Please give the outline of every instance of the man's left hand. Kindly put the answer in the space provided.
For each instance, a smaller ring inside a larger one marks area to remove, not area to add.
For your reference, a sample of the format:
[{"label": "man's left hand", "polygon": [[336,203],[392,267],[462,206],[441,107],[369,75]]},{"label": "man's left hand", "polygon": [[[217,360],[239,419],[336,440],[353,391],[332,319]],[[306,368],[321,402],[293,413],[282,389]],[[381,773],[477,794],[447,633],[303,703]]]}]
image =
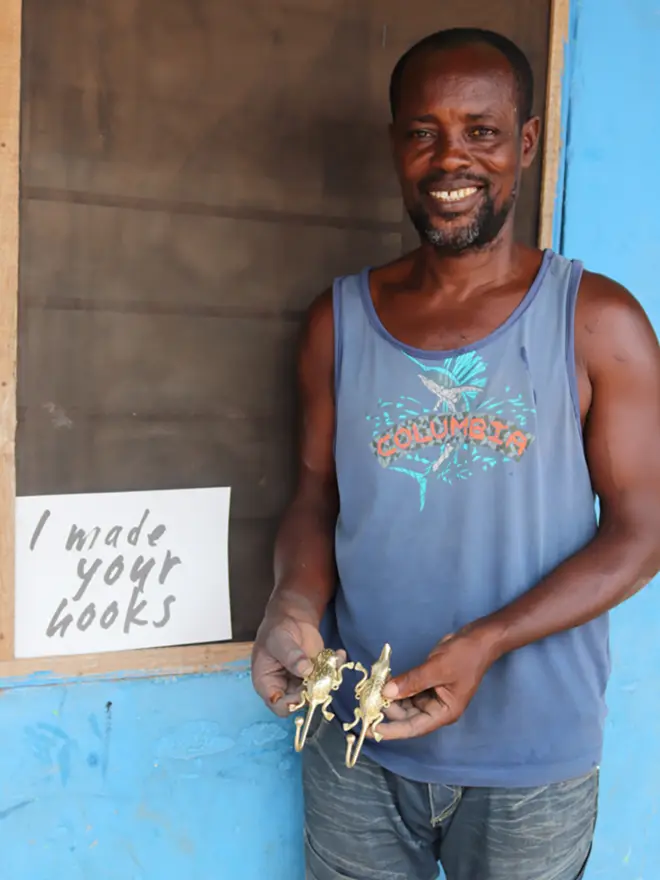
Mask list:
[{"label": "man's left hand", "polygon": [[390,707],[384,711],[387,721],[381,724],[378,729],[384,740],[406,739],[425,735],[441,727],[456,722],[464,712],[487,671],[496,658],[491,642],[481,634],[469,630],[448,636],[437,645],[423,664],[391,680],[383,689],[383,696],[393,701]]}]

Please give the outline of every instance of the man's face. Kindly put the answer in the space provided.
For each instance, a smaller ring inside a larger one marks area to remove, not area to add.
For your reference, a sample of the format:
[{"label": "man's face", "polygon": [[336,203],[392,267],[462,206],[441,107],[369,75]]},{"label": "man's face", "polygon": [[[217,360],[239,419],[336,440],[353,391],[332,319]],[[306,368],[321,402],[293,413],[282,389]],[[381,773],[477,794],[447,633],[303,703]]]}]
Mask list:
[{"label": "man's face", "polygon": [[490,46],[478,44],[465,47],[420,55],[412,59],[404,73],[396,115],[391,131],[395,161],[406,209],[420,236],[440,251],[455,254],[487,245],[497,238],[515,204],[521,168],[530,166],[536,151],[539,133],[539,119],[531,119],[520,128],[517,106],[517,93],[515,77],[505,58]]}]

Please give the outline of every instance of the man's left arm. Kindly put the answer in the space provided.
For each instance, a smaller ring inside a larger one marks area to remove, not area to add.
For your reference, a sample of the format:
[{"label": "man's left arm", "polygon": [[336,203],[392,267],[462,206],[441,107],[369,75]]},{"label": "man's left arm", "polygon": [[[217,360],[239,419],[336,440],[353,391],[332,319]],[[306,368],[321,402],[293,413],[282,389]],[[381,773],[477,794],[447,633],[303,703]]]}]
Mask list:
[{"label": "man's left arm", "polygon": [[438,644],[425,663],[392,681],[384,694],[403,701],[388,712],[391,722],[379,728],[385,738],[392,739],[423,735],[440,726],[454,722],[463,713],[488,668],[503,655],[554,634],[582,625],[617,606],[645,586],[660,570],[660,347],[644,310],[629,292],[603,276],[584,275],[576,312],[576,352],[583,376],[581,395],[590,395],[584,429],[585,450],[592,482],[600,503],[599,527],[594,539],[522,596],[495,613],[477,621]]}]

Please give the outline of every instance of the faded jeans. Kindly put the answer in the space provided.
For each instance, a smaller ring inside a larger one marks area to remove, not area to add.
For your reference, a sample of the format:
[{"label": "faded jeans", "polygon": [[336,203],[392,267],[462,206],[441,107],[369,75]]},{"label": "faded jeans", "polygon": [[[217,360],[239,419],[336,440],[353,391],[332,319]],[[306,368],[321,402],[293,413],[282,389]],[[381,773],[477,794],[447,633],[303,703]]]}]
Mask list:
[{"label": "faded jeans", "polygon": [[353,770],[344,765],[345,737],[337,720],[320,724],[315,717],[302,757],[305,811],[306,880],[430,880],[439,876],[438,861],[442,864],[448,880],[580,880],[584,874],[595,827],[598,797],[598,769],[581,778],[536,788],[471,788],[414,782],[392,774],[362,755]]}]

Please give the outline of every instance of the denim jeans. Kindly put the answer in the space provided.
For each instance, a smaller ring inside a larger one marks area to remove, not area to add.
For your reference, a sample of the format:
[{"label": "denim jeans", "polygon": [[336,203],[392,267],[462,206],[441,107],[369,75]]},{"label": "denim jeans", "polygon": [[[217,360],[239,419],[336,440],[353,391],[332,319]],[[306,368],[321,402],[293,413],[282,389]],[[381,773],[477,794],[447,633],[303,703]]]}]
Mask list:
[{"label": "denim jeans", "polygon": [[438,862],[442,864],[448,880],[578,880],[583,877],[592,844],[598,801],[598,769],[581,778],[535,788],[471,788],[414,782],[392,774],[362,755],[353,770],[344,765],[345,736],[337,720],[320,724],[315,718],[302,756],[305,811],[306,880],[431,880],[439,875]]}]

